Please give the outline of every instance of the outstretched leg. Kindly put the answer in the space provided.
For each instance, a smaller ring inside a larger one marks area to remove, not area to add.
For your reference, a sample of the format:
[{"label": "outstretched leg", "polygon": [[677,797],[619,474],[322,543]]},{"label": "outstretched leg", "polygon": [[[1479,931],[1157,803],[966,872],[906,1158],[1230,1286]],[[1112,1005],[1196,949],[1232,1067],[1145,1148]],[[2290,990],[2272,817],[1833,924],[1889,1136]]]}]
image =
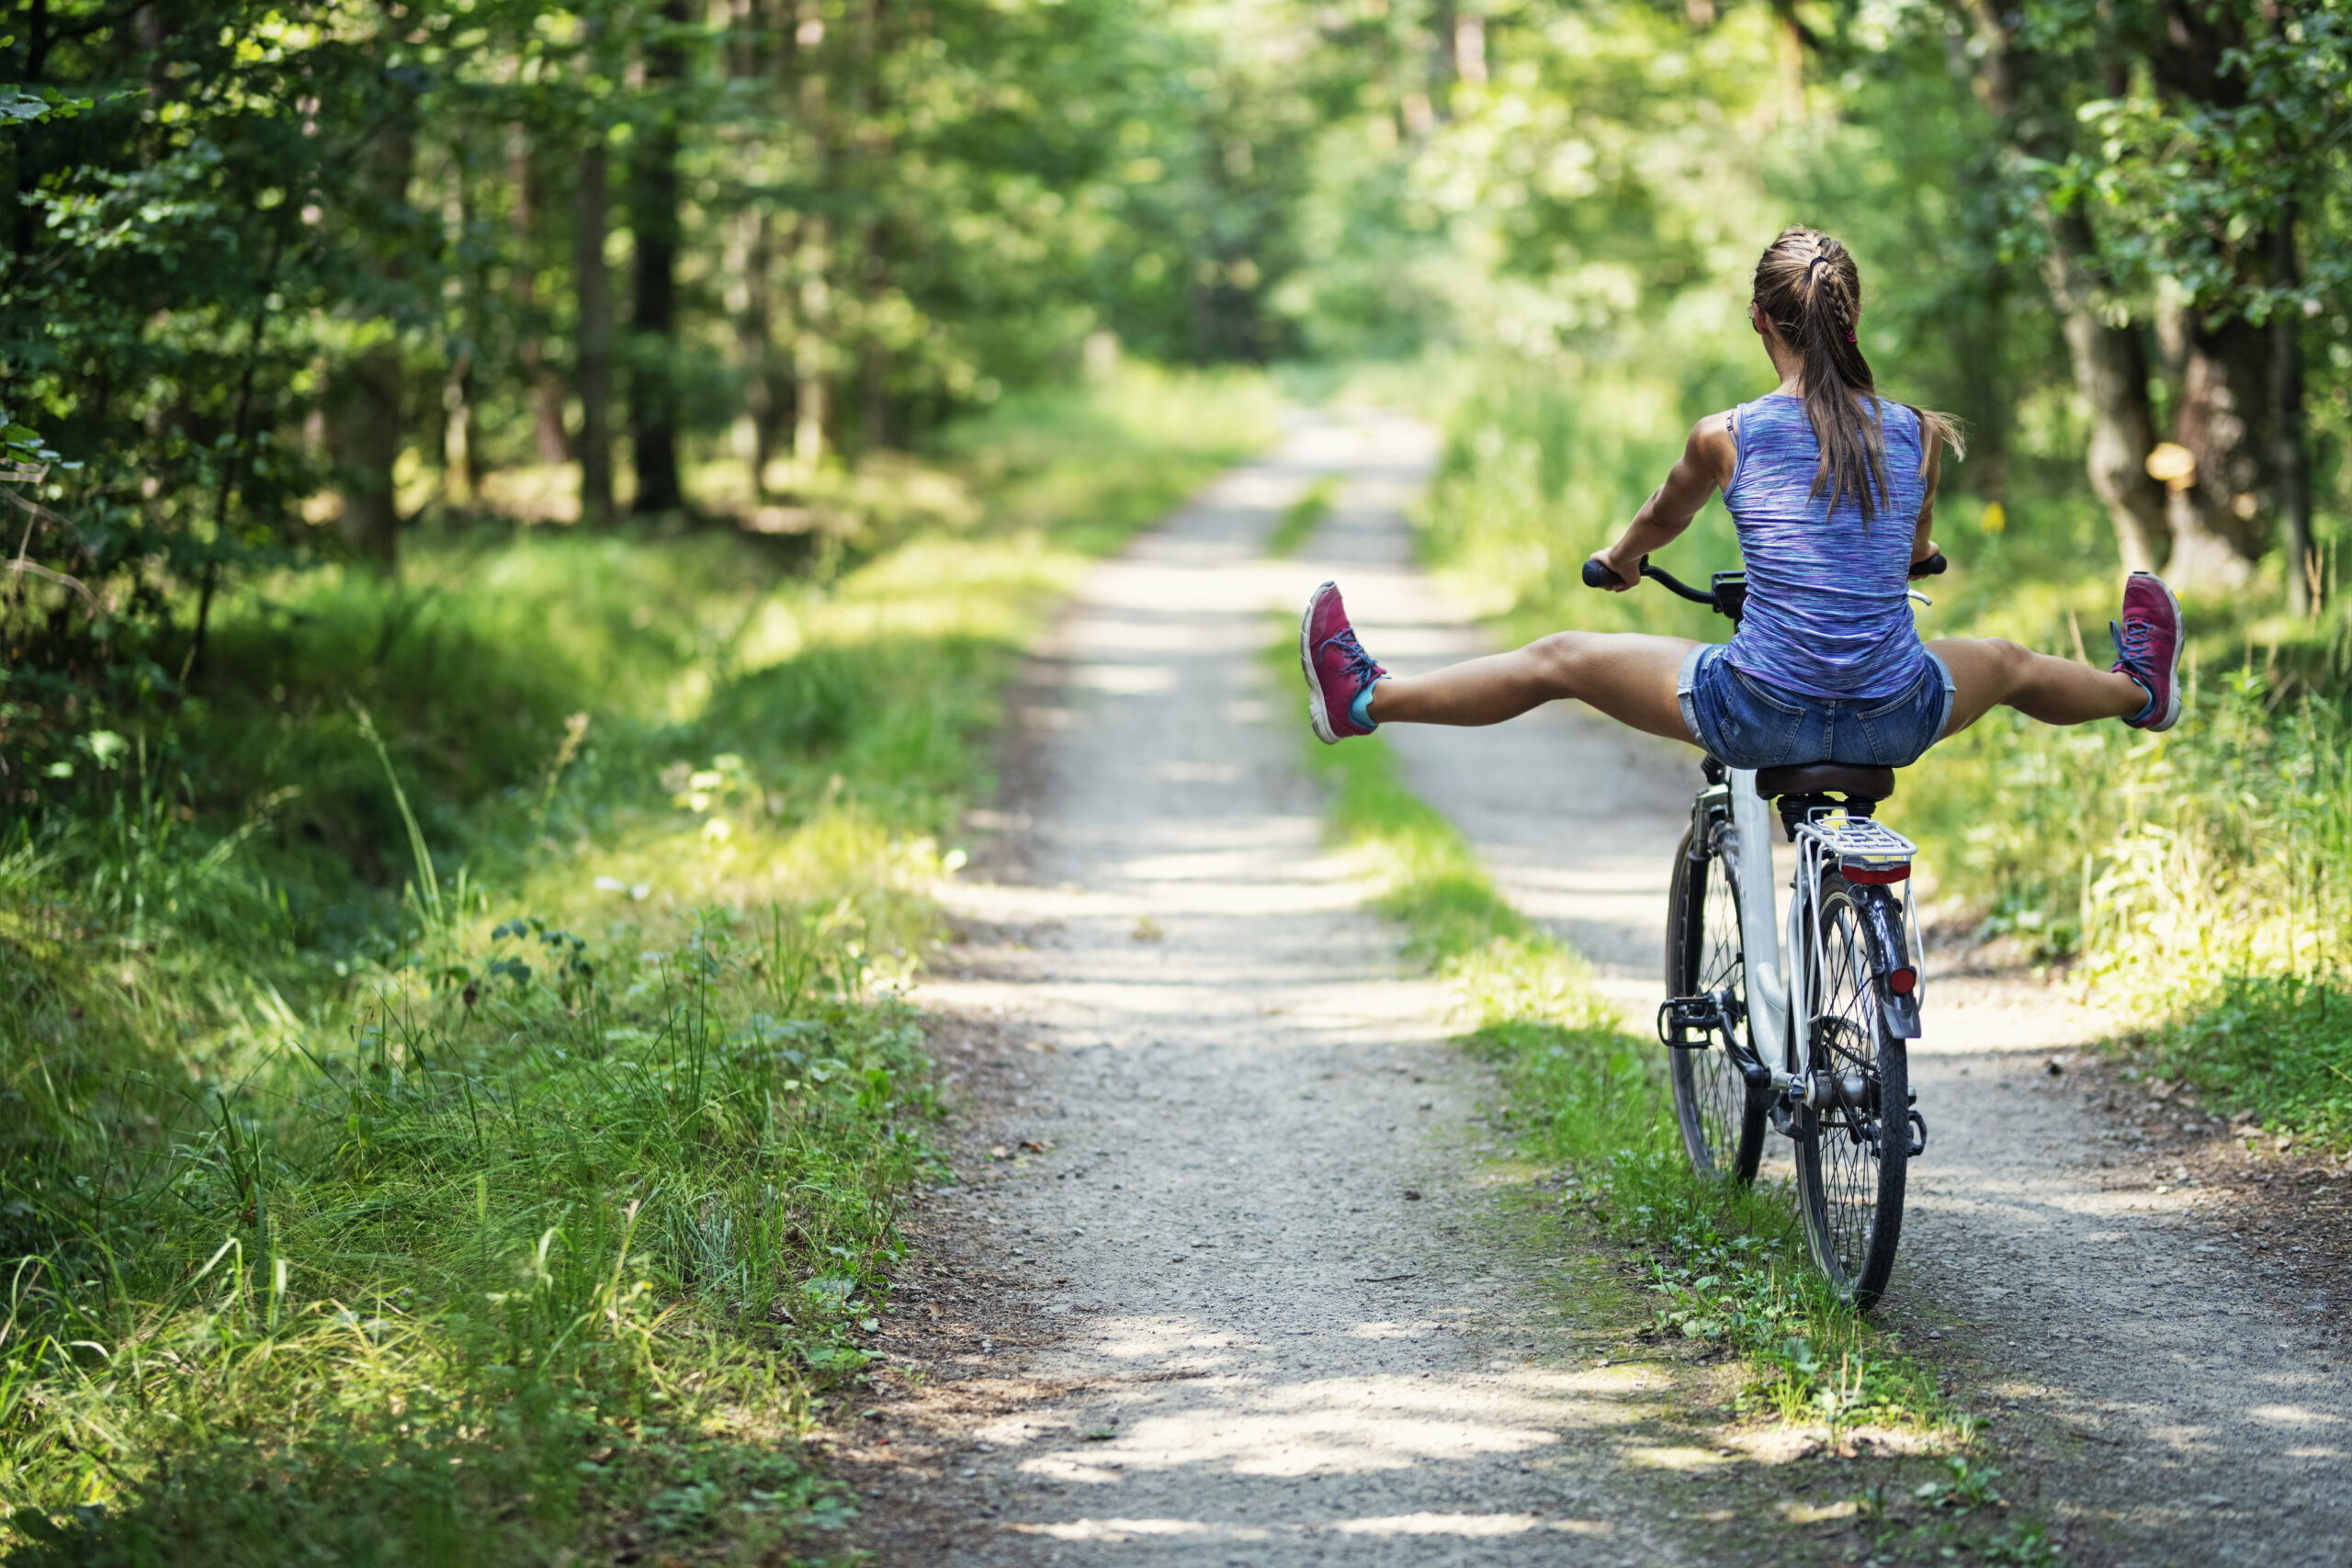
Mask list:
[{"label": "outstretched leg", "polygon": [[2177,723],[2181,708],[2177,670],[2183,639],[2178,601],[2154,574],[2138,570],[2127,577],[2120,618],[2111,626],[2119,658],[2110,671],[2099,671],[2075,661],[2032,652],[2007,639],[1943,639],[1928,645],[1951,671],[1956,695],[1945,735],[1962,731],[1996,705],[2009,705],[2043,723],[2066,726],[2120,717],[2134,727],[2161,731]]},{"label": "outstretched leg", "polygon": [[1956,692],[1946,735],[1958,734],[1996,706],[2008,705],[2044,724],[2068,726],[2133,716],[2148,705],[2150,694],[2127,673],[2098,671],[2069,660],[2036,653],[2008,639],[1948,638],[1928,645],[1951,672]]},{"label": "outstretched leg", "polygon": [[1309,688],[1309,714],[1318,737],[1329,742],[1365,733],[1377,723],[1400,722],[1480,726],[1500,723],[1555,699],[1576,698],[1628,725],[1669,739],[1694,742],[1683,722],[1676,694],[1678,669],[1693,643],[1690,639],[1637,634],[1558,633],[1512,652],[1468,660],[1420,677],[1390,677],[1361,647],[1335,584],[1326,583],[1314,594],[1301,626],[1300,658]]},{"label": "outstretched leg", "polygon": [[1543,637],[1514,651],[1466,660],[1421,676],[1382,678],[1374,687],[1366,710],[1375,723],[1404,722],[1471,726],[1498,724],[1550,701],[1567,698],[1583,701],[1609,716],[1652,734],[1694,743],[1679,710],[1676,689],[1679,670],[1692,643],[1690,639],[1645,634],[1564,632]]}]

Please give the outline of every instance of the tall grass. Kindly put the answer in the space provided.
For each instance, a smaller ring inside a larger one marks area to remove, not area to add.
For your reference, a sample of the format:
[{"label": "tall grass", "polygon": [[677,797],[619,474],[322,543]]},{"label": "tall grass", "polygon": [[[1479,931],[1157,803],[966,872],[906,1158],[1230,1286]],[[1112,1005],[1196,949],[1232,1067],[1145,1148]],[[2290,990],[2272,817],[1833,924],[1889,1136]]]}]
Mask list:
[{"label": "tall grass", "polygon": [[719,535],[659,539],[543,530],[420,538],[398,585],[330,575],[281,581],[223,606],[208,691],[177,712],[91,715],[70,807],[11,825],[0,855],[0,1219],[8,1295],[0,1324],[0,1550],[24,1562],[531,1563],[599,1555],[769,1562],[847,1506],[798,1447],[813,1413],[871,1354],[908,1189],[932,1177],[922,1033],[896,991],[934,938],[930,891],[953,867],[961,804],[987,786],[986,747],[1003,676],[1082,564],[1260,439],[1274,422],[1259,382],[1132,372],[1088,392],[1023,399],[929,459],[865,476],[900,497],[827,547]]},{"label": "tall grass", "polygon": [[2150,1047],[2154,1070],[2184,1078],[2275,1127],[2317,1135],[2337,1148],[2352,1141],[2352,741],[2341,704],[2323,696],[2284,697],[2252,656],[2234,670],[2203,676],[2180,727],[2155,738],[2109,726],[2052,732],[2005,712],[1939,748],[1907,808],[1945,885],[1983,909],[1980,934],[2015,934],[2044,960],[2074,960],[2075,976],[2112,1005],[2143,1021],[2124,1034],[2125,1048]]}]

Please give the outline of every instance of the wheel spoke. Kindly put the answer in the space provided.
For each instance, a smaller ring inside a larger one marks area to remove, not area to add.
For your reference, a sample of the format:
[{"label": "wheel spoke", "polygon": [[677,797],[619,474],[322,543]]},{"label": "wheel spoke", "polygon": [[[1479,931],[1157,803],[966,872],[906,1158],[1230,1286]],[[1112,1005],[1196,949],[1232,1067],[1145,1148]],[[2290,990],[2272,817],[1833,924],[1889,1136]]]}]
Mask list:
[{"label": "wheel spoke", "polygon": [[[1814,916],[1821,959],[1811,993],[1807,1068],[1831,1098],[1809,1116],[1801,1162],[1810,1189],[1805,1214],[1822,1260],[1845,1289],[1854,1290],[1870,1264],[1882,1230],[1881,1200],[1885,1117],[1902,1112],[1885,1099],[1879,1046],[1882,1030],[1859,913],[1849,895],[1833,890]],[[1859,1083],[1859,1098],[1849,1091]]]},{"label": "wheel spoke", "polygon": [[[1740,943],[1735,886],[1729,874],[1729,862],[1714,856],[1704,866],[1706,880],[1698,990],[1745,1004],[1744,959]],[[1746,1107],[1746,1083],[1722,1037],[1691,1063],[1707,1148],[1719,1173],[1727,1171],[1735,1159]],[[1735,1026],[1729,1037],[1743,1038],[1744,1031]]]},{"label": "wheel spoke", "polygon": [[1741,944],[1736,889],[1726,856],[1702,852],[1702,858],[1678,865],[1678,897],[1672,914],[1675,941],[1668,979],[1669,994],[1684,997],[1706,996],[1716,1001],[1724,1025],[1703,1048],[1676,1047],[1670,1055],[1674,1092],[1690,1158],[1702,1172],[1738,1180],[1751,1176],[1755,1143],[1759,1134],[1761,1110],[1750,1108],[1747,1084],[1730,1046],[1747,1040],[1745,965]]}]

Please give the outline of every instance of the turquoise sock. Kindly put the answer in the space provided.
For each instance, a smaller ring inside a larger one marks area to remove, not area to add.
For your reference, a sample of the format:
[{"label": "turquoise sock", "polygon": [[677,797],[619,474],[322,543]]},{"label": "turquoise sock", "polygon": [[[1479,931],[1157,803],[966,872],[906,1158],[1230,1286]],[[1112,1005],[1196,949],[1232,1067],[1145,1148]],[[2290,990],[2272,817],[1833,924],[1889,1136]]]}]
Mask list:
[{"label": "turquoise sock", "polygon": [[1376,725],[1368,715],[1377,679],[1367,682],[1351,701],[1349,712],[1351,721],[1367,731],[1377,728]]}]

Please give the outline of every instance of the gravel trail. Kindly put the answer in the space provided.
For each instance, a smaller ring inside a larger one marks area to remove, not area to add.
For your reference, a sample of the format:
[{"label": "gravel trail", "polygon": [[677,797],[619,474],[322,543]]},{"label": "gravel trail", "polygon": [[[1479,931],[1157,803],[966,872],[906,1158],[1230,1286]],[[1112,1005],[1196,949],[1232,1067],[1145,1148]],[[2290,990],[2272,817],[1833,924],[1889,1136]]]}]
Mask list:
[{"label": "gravel trail", "polygon": [[1043,1346],[984,1347],[969,1372],[1018,1380],[1034,1395],[968,1428],[925,1483],[970,1521],[945,1562],[981,1562],[1343,1564],[1667,1563],[1685,1561],[1654,1526],[1650,1495],[1625,1477],[1662,1463],[1714,1463],[1667,1418],[1667,1371],[1571,1358],[1577,1325],[1561,1312],[1563,1262],[1512,1245],[1480,1162],[1498,1148],[1476,1110],[1487,1077],[1447,1045],[1444,995],[1396,960],[1397,932],[1360,910],[1366,889],[1321,847],[1319,802],[1297,769],[1301,701],[1267,684],[1262,652],[1314,579],[1306,568],[1260,561],[1261,541],[1283,508],[1319,472],[1346,474],[1337,514],[1393,513],[1430,459],[1427,433],[1398,422],[1312,420],[1268,459],[1232,473],[1090,581],[1042,659],[1041,687],[1060,696],[1023,716],[1044,737],[1018,882],[969,880],[956,900],[980,961],[924,986],[923,1000],[953,1017],[1014,1021],[1029,1044],[1003,1124],[1035,1149],[930,1205],[941,1225],[999,1242],[1052,1332]]},{"label": "gravel trail", "polygon": [[[1689,1561],[1657,1484],[1697,1485],[1724,1458],[1657,1363],[1598,1365],[1562,1284],[1590,1259],[1539,1256],[1498,1201],[1482,1070],[1446,1046],[1445,998],[1396,961],[1396,934],[1360,909],[1365,889],[1320,847],[1318,801],[1298,774],[1299,697],[1266,685],[1261,654],[1316,580],[1337,576],[1374,656],[1403,671],[1487,649],[1485,634],[1411,565],[1402,507],[1427,473],[1434,438],[1412,423],[1362,415],[1304,420],[1272,457],[1232,473],[1092,579],[1037,666],[1022,724],[1038,739],[1000,873],[956,894],[976,966],[925,983],[925,1004],[1031,1046],[1001,1055],[1002,1175],[936,1201],[948,1228],[1001,1251],[1048,1331],[1023,1347],[982,1345],[966,1371],[1020,1389],[921,1469],[930,1506],[963,1525],[933,1560],[964,1563],[1663,1563]],[[1912,1072],[1931,1129],[1885,1319],[1951,1373],[1960,1402],[1992,1417],[2011,1497],[2055,1518],[2065,1562],[2116,1568],[2254,1562],[2287,1568],[2352,1562],[2352,1395],[2338,1339],[2342,1282],[2233,1238],[2233,1209],[2160,1166],[2092,1098],[2115,1089],[2075,1049],[2113,1024],[2015,977],[1963,976],[1939,963]],[[1666,875],[1695,779],[1695,754],[1561,706],[1487,731],[1392,728],[1411,784],[1481,848],[1504,892],[1584,952],[1634,1021],[1656,1008]],[[1284,504],[1320,473],[1344,475],[1338,506],[1296,565],[1261,560],[1260,543]]]}]

